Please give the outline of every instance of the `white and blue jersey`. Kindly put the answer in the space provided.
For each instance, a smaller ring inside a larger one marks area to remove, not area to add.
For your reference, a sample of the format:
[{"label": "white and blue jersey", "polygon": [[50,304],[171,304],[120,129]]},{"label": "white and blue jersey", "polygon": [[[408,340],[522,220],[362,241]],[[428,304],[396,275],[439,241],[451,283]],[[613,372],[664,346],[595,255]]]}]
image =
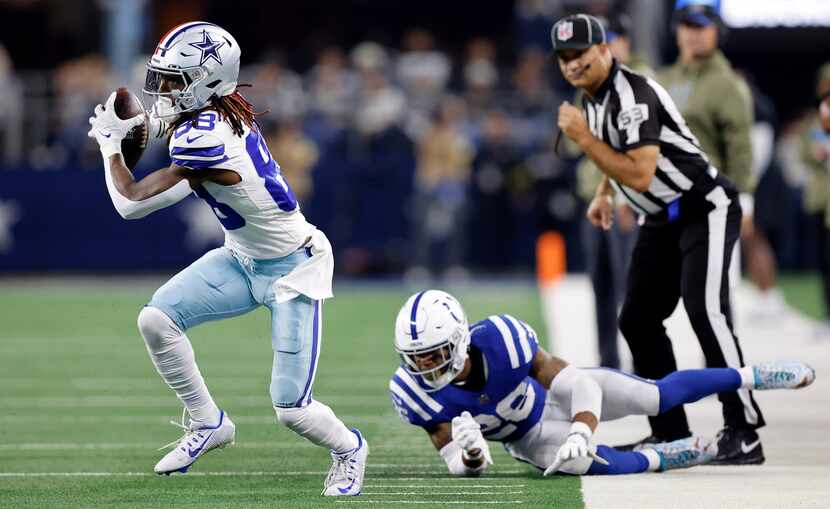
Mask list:
[{"label": "white and blue jersey", "polygon": [[390,381],[389,386],[393,403],[400,416],[409,423],[430,430],[440,423],[448,422],[465,411],[469,411],[480,425],[485,438],[492,441],[509,442],[517,440],[526,434],[541,418],[546,399],[547,391],[539,382],[529,376],[530,367],[538,349],[537,336],[530,326],[509,315],[489,316],[471,327],[471,345],[481,352],[485,365],[486,383],[480,391],[469,391],[451,384],[435,392],[427,392],[428,386],[423,383],[419,377],[410,375],[403,367],[399,367]]},{"label": "white and blue jersey", "polygon": [[282,177],[279,166],[272,157],[259,131],[244,126],[243,136],[237,136],[227,121],[221,119],[217,112],[208,110],[183,123],[174,131],[169,143],[170,156],[174,164],[196,170],[213,168],[235,171],[242,179],[236,185],[226,186],[207,181],[193,190],[195,194],[209,204],[225,231],[225,245],[243,256],[255,259],[270,259],[283,257],[297,250],[308,238],[315,228],[307,222],[288,183]]}]

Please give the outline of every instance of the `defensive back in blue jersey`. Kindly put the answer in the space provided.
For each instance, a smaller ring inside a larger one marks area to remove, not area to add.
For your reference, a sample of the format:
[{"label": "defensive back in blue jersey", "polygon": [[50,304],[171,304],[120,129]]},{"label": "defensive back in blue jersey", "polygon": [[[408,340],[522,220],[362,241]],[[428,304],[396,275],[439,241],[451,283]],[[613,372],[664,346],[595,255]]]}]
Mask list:
[{"label": "defensive back in blue jersey", "polygon": [[471,347],[479,350],[483,356],[486,382],[481,391],[469,391],[452,384],[433,392],[428,392],[428,387],[416,376],[412,376],[401,367],[397,369],[389,384],[393,403],[401,418],[414,425],[430,430],[440,423],[449,422],[464,411],[469,411],[480,425],[486,439],[507,442],[519,439],[540,420],[547,392],[545,388],[529,375],[532,362],[538,350],[537,335],[529,325],[509,315],[494,315],[471,326]]}]

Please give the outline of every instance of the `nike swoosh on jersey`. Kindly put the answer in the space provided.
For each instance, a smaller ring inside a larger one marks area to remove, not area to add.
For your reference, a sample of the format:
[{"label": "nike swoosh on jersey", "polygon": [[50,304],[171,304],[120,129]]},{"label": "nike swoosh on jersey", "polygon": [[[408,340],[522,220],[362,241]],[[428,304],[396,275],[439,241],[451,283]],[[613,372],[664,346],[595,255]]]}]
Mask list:
[{"label": "nike swoosh on jersey", "polygon": [[201,446],[194,450],[189,448],[188,449],[187,451],[189,456],[192,458],[196,457],[199,454],[206,444],[211,437],[214,432],[212,431],[205,439],[202,443]]},{"label": "nike swoosh on jersey", "polygon": [[113,135],[111,133],[109,134],[103,134],[102,132],[102,136],[107,137],[105,138],[109,138]]},{"label": "nike swoosh on jersey", "polygon": [[189,143],[191,143],[200,138],[204,136],[205,135],[197,135],[199,136],[191,137],[187,136],[186,141]]},{"label": "nike swoosh on jersey", "polygon": [[741,449],[744,454],[747,454],[756,448],[760,445],[760,439],[759,439],[754,442],[750,444],[746,444],[745,440],[741,442]]}]

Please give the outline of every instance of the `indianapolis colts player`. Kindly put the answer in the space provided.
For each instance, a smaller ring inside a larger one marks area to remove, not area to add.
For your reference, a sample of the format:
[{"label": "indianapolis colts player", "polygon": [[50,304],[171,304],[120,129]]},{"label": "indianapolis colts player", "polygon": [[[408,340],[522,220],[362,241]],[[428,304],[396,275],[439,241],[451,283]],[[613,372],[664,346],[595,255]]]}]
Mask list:
[{"label": "indianapolis colts player", "polygon": [[201,323],[236,316],[265,305],[271,312],[271,337],[273,360],[270,394],[278,421],[315,444],[330,449],[333,462],[322,493],[327,496],[360,495],[368,445],[357,429],[348,429],[326,405],[312,398],[312,386],[319,358],[323,300],[332,297],[333,260],[331,247],[325,235],[305,220],[292,191],[270,153],[257,124],[251,104],[237,91],[241,49],[231,34],[215,24],[199,21],[179,25],[163,36],[147,65],[145,93],[154,98],[150,130],[156,137],[169,136],[170,165],[136,181],[124,162],[119,145],[129,130],[144,120],[142,115],[123,121],[114,114],[114,95],[96,108],[89,135],[98,141],[104,161],[106,186],[115,208],[126,219],[136,219],[176,203],[192,192],[211,207],[225,232],[225,246],[210,251],[158,289],[138,317],[138,326],[156,369],[181,400],[191,419],[181,424],[185,434],[154,468],[158,474],[185,473],[196,460],[209,451],[234,442],[235,425],[214,401],[198,369],[186,330]]},{"label": "indianapolis colts player", "polygon": [[711,394],[743,387],[757,390],[801,388],[813,382],[816,373],[807,365],[793,362],[775,362],[736,369],[724,368],[677,371],[658,381],[645,380],[616,370],[601,368],[576,368],[549,354],[538,344],[536,333],[529,325],[509,315],[492,315],[469,327],[464,311],[456,299],[440,290],[425,290],[410,297],[402,307],[395,323],[395,347],[403,361],[389,382],[392,401],[399,415],[406,421],[425,430],[453,476],[479,476],[492,461],[487,441],[499,441],[515,459],[535,465],[547,475],[558,472],[573,474],[623,474],[683,468],[705,463],[715,456],[717,443],[697,436],[663,444],[652,444],[638,451],[620,451],[604,445],[593,445],[591,438],[600,420],[611,420],[634,414],[656,415],[680,404],[689,403]]}]

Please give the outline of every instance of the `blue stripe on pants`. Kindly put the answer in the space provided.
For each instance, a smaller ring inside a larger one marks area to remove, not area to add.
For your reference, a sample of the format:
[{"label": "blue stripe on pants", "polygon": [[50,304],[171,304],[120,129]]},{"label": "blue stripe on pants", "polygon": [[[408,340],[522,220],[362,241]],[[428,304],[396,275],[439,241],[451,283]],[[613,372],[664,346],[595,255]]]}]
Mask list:
[{"label": "blue stripe on pants", "polygon": [[659,412],[662,413],[676,406],[696,401],[709,395],[737,390],[741,387],[741,377],[738,371],[732,368],[709,368],[703,369],[676,371],[657,381],[660,398]]}]

